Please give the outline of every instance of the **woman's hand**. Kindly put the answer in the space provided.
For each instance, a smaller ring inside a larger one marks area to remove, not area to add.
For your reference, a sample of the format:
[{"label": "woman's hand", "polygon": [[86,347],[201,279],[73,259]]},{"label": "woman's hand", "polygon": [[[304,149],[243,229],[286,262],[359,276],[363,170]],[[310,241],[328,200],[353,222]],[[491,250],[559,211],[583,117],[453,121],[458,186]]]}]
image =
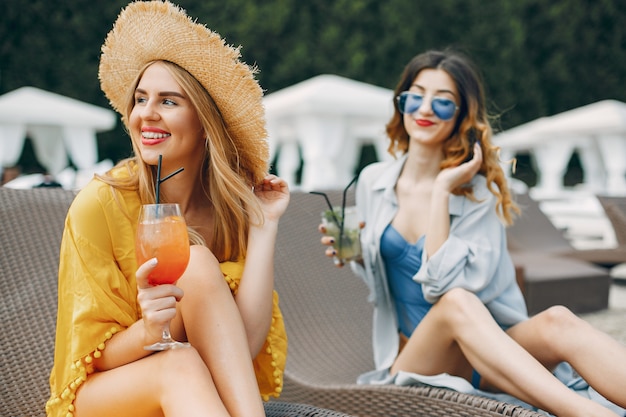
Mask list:
[{"label": "woman's hand", "polygon": [[138,294],[137,298],[142,312],[142,319],[144,324],[145,332],[145,344],[151,344],[161,339],[162,329],[176,316],[176,304],[183,296],[183,290],[173,284],[151,285],[148,281],[148,275],[157,266],[157,258],[152,258],[140,266],[136,273],[136,278],[138,290]]},{"label": "woman's hand", "polygon": [[482,164],[482,150],[477,142],[474,146],[474,155],[470,160],[455,167],[446,168],[440,171],[435,180],[431,196],[430,209],[430,216],[427,229],[425,235],[424,249],[428,258],[436,253],[448,238],[450,231],[449,202],[449,197],[453,190],[464,184],[469,183],[479,170]]},{"label": "woman's hand", "polygon": [[458,187],[471,181],[481,167],[483,160],[482,150],[479,143],[475,143],[474,148],[474,153],[472,159],[458,166],[444,169],[438,174],[435,183],[439,187],[444,190],[450,192]]},{"label": "woman's hand", "polygon": [[283,215],[288,205],[290,197],[288,185],[286,181],[281,178],[274,175],[267,175],[260,184],[256,185],[254,189],[254,192],[258,199],[264,215],[265,220],[276,221]]},{"label": "woman's hand", "polygon": [[[325,251],[325,255],[330,258],[334,258],[334,264],[338,267],[343,267],[344,263],[339,259],[335,257],[336,253],[334,246],[335,240],[333,237],[326,234],[327,232],[325,227],[323,224],[319,224],[318,231],[324,235],[321,239],[321,244],[327,246],[327,248]],[[365,222],[360,222],[359,225],[360,229],[363,229],[365,226]]]},{"label": "woman's hand", "polygon": [[[330,236],[326,235],[326,229],[323,224],[319,224],[318,231],[324,235],[321,239],[321,244],[327,246],[325,251],[325,255],[330,258],[334,258],[336,251],[333,246],[335,242],[334,238]],[[339,267],[343,266],[342,262],[335,259],[335,265]]]}]

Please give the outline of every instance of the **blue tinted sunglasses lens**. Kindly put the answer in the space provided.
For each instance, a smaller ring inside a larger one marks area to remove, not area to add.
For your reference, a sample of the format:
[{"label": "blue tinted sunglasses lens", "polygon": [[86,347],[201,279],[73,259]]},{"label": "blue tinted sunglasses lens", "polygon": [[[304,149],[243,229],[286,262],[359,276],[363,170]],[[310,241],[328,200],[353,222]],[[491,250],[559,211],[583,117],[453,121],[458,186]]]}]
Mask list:
[{"label": "blue tinted sunglasses lens", "polygon": [[404,114],[410,114],[418,110],[421,106],[423,102],[423,96],[416,94],[404,92],[397,96],[398,107],[400,112]]},{"label": "blue tinted sunglasses lens", "polygon": [[[453,101],[449,99],[438,97],[432,99],[431,104],[433,113],[440,119],[444,121],[450,120],[455,114],[457,107]],[[410,114],[418,110],[423,102],[423,96],[419,94],[407,92],[402,92],[397,98],[399,111],[404,114]]]},{"label": "blue tinted sunglasses lens", "polygon": [[457,107],[455,103],[452,100],[443,98],[434,98],[431,103],[432,109],[436,116],[440,119],[444,121],[449,120],[453,117],[456,111]]}]

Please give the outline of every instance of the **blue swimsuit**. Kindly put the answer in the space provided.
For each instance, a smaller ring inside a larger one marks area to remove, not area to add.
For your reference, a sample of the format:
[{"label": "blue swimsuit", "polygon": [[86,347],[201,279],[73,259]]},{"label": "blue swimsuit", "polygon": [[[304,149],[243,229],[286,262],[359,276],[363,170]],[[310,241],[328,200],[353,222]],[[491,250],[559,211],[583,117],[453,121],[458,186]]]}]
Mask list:
[{"label": "blue swimsuit", "polygon": [[408,338],[432,306],[424,298],[421,285],[412,279],[421,266],[421,258],[423,250],[424,235],[414,244],[408,243],[390,223],[385,230],[381,237],[380,251],[385,265],[390,291],[395,303],[399,327],[399,331]]},{"label": "blue swimsuit", "polygon": [[[415,244],[408,243],[404,238],[390,223],[386,228],[381,237],[380,247],[381,255],[384,261],[390,291],[395,303],[396,312],[398,320],[399,331],[408,339],[432,306],[424,297],[421,284],[412,279],[420,268],[424,242],[424,236],[421,236]],[[474,369],[471,384],[478,389],[480,382],[480,376]]]}]

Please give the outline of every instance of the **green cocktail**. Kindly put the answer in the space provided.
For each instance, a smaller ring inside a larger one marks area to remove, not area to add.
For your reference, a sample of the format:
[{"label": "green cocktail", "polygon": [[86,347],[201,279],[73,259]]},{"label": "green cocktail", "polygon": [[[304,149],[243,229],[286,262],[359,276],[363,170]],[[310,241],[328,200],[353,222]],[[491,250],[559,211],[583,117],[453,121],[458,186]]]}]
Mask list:
[{"label": "green cocktail", "polygon": [[333,246],[336,252],[335,258],[336,262],[343,263],[354,260],[361,259],[360,227],[355,206],[345,207],[344,213],[345,219],[343,222],[343,230],[340,236],[340,229],[342,221],[341,211],[341,207],[334,207],[334,216],[330,209],[323,211],[321,214],[322,223],[326,230],[326,234],[333,237],[336,240]]}]

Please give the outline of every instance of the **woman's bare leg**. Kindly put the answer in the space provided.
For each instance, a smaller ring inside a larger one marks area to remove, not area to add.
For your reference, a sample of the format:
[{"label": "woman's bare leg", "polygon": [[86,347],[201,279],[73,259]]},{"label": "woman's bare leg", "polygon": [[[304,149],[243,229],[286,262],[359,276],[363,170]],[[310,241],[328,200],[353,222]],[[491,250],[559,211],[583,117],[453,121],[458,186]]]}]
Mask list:
[{"label": "woman's bare leg", "polygon": [[575,393],[566,387],[543,366],[499,327],[483,304],[474,294],[462,289],[453,289],[447,293],[435,304],[416,330],[392,367],[392,373],[401,370],[429,375],[446,372],[468,378],[471,371],[470,363],[488,383],[524,401],[561,417],[572,416],[616,416],[611,411]]},{"label": "woman's bare leg", "polygon": [[626,348],[608,335],[600,331],[575,315],[565,307],[558,306],[547,309],[528,320],[509,329],[508,334],[530,353],[549,369],[564,361],[568,362],[592,387],[609,400],[622,407],[626,407],[626,392],[622,387],[626,379]]},{"label": "woman's bare leg", "polygon": [[[209,370],[222,401],[231,415],[248,417],[265,415],[263,405],[253,369],[252,360],[242,320],[234,299],[219,267],[218,261],[207,248],[200,246],[192,246],[190,263],[185,273],[177,285],[184,290],[184,295],[179,304],[180,313],[172,324],[173,336],[187,339],[198,351]],[[181,318],[185,328],[181,326]]]},{"label": "woman's bare leg", "polygon": [[211,376],[195,348],[159,352],[129,364],[108,371],[92,374],[78,391],[75,403],[75,417],[107,417],[111,416],[126,417],[153,417],[164,416],[173,417],[216,416],[227,417],[228,414],[212,382]]}]

